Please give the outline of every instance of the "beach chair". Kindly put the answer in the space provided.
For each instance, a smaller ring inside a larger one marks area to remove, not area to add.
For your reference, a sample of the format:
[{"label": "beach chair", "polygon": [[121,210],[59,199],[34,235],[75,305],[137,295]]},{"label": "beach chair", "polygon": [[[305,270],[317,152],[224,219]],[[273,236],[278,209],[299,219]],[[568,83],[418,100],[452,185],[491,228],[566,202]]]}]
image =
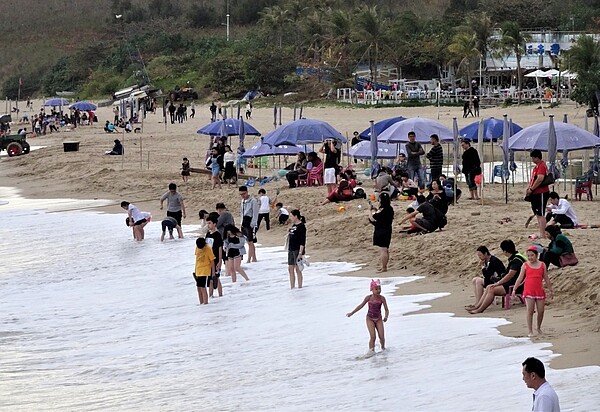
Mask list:
[{"label": "beach chair", "polygon": [[[514,287],[515,286],[510,286],[509,289],[508,293],[503,297],[502,302],[502,307],[506,310],[510,309],[511,305],[511,298]],[[523,304],[525,304],[525,300],[522,295],[523,294],[517,294],[516,296],[520,301]]]},{"label": "beach chair", "polygon": [[297,186],[305,185],[307,186],[311,186],[314,184],[319,186],[323,185],[323,163],[320,163],[319,165],[310,169],[308,173],[301,177],[299,176],[297,180]]},{"label": "beach chair", "polygon": [[581,201],[582,194],[586,194],[588,200],[593,201],[592,186],[592,179],[590,175],[581,176],[576,178],[575,198],[580,201]]}]

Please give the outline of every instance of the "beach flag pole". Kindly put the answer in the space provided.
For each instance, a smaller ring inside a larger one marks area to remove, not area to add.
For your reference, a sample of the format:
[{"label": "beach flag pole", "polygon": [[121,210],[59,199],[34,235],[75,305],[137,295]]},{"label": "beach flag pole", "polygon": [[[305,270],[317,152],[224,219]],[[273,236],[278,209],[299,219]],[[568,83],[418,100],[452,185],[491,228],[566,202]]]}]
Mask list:
[{"label": "beach flag pole", "polygon": [[294,122],[296,120],[297,112],[297,104],[294,104],[293,114],[293,118]]},{"label": "beach flag pole", "polygon": [[140,155],[140,170],[143,170],[143,142],[142,135],[140,132],[140,145],[139,149]]},{"label": "beach flag pole", "polygon": [[282,103],[280,103],[279,106],[279,126],[283,125],[282,124]]},{"label": "beach flag pole", "polygon": [[274,119],[273,124],[275,130],[277,127],[277,105],[275,102],[273,107],[274,115]]},{"label": "beach flag pole", "polygon": [[301,104],[300,107],[299,115],[299,119],[302,119],[303,117],[303,104]]}]

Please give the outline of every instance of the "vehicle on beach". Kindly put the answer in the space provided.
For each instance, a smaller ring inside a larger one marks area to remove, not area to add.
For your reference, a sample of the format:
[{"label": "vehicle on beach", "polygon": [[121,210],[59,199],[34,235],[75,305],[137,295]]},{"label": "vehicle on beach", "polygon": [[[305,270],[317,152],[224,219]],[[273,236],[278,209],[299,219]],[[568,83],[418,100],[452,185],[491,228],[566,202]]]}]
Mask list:
[{"label": "vehicle on beach", "polygon": [[193,88],[189,87],[182,87],[176,86],[174,90],[169,93],[169,95],[173,101],[177,101],[181,100],[183,101],[191,99],[192,100],[198,100],[198,94]]},{"label": "vehicle on beach", "polygon": [[26,135],[16,134],[10,134],[10,123],[12,119],[10,115],[6,114],[4,115],[0,115],[0,152],[5,149],[9,157],[18,156],[24,154],[28,154],[30,151],[30,146],[26,139]]}]

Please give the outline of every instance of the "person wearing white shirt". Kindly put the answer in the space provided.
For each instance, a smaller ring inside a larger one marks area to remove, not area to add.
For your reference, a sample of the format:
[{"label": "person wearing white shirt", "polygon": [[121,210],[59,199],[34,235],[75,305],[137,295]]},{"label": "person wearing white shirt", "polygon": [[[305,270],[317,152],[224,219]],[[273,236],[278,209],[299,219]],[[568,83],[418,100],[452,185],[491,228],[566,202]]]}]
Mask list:
[{"label": "person wearing white shirt", "polygon": [[553,388],[545,379],[545,369],[543,364],[539,359],[532,357],[528,357],[522,364],[523,368],[522,370],[523,380],[528,388],[534,389],[532,412],[560,412],[559,398]]},{"label": "person wearing white shirt", "polygon": [[551,192],[549,195],[550,204],[546,209],[547,212],[546,217],[547,224],[559,224],[561,228],[572,228],[577,226],[577,218],[573,208],[570,203],[565,199],[561,199],[557,192]]},{"label": "person wearing white shirt", "polygon": [[258,216],[257,230],[261,229],[260,228],[261,221],[264,219],[266,224],[266,231],[270,230],[270,214],[269,216],[271,202],[270,198],[266,194],[266,190],[261,188],[258,192],[259,196],[260,196],[259,201],[260,202]]}]

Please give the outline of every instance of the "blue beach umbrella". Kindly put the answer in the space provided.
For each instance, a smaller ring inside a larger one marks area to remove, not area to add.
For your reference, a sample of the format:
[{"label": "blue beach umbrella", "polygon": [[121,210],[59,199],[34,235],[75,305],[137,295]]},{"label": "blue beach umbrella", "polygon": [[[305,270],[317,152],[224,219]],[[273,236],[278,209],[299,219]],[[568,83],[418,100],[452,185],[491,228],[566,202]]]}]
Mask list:
[{"label": "blue beach umbrella", "polygon": [[[372,152],[371,143],[368,141],[362,141],[352,146],[351,146],[346,154],[357,159],[361,159],[365,160],[372,159]],[[378,142],[378,145],[376,159],[395,159],[397,156],[398,148],[398,144],[394,144],[388,143]],[[406,154],[404,147],[400,146],[400,152]]]},{"label": "blue beach umbrella", "polygon": [[[234,136],[240,134],[240,120],[232,118],[227,118],[222,120],[210,123],[199,129],[196,133],[203,134],[213,136]],[[260,132],[248,123],[245,123],[244,126],[245,135],[254,135],[259,136],[262,134]]]},{"label": "blue beach umbrella", "polygon": [[453,141],[453,132],[443,125],[431,119],[417,117],[407,119],[396,123],[390,126],[378,136],[378,140],[382,142],[393,143],[405,143],[409,141],[407,136],[409,132],[415,132],[416,136],[416,141],[420,143],[429,143],[431,134],[437,134],[441,141]]},{"label": "blue beach umbrella", "polygon": [[547,147],[548,154],[549,172],[553,174],[556,180],[560,176],[560,172],[556,166],[557,146],[557,136],[554,121],[554,116],[549,114],[548,140]]},{"label": "blue beach umbrella", "polygon": [[[589,149],[593,148],[600,143],[600,138],[589,132],[572,124],[552,122],[557,138],[557,143],[556,150],[574,150]],[[550,127],[549,122],[543,122],[525,128],[511,137],[509,141],[509,149],[515,151],[529,151],[535,149],[543,151],[548,151],[549,135]]]},{"label": "blue beach umbrella", "polygon": [[289,145],[296,145],[320,143],[329,138],[338,140],[344,143],[347,141],[340,132],[327,123],[322,121],[309,119],[301,119],[284,124],[265,136],[263,142],[272,146]]},{"label": "blue beach umbrella", "polygon": [[[483,125],[483,137],[484,141],[495,141],[503,137],[504,129],[504,121],[493,117],[482,119]],[[476,121],[466,126],[459,130],[459,133],[462,138],[468,138],[475,142],[478,141],[479,134],[478,132],[480,121]],[[512,135],[522,130],[522,127],[513,123],[509,133]]]},{"label": "blue beach umbrella", "polygon": [[61,98],[52,98],[48,100],[42,105],[47,106],[67,106],[69,105],[69,101],[67,99]]},{"label": "blue beach umbrella", "polygon": [[[398,122],[406,120],[406,118],[400,116],[396,117],[387,119],[385,119],[374,124],[376,134],[378,135],[382,133],[382,132],[392,125]],[[359,138],[363,140],[371,140],[372,127],[369,127],[359,134]]]},{"label": "blue beach umbrella", "polygon": [[93,111],[97,110],[97,106],[89,102],[85,101],[79,101],[75,103],[74,103],[69,107],[72,109],[77,109],[81,111]]},{"label": "blue beach umbrella", "polygon": [[377,158],[378,153],[378,149],[377,132],[375,129],[374,122],[373,120],[370,121],[371,127],[371,133],[370,131],[371,138],[370,143],[371,155],[370,159],[371,161],[371,165],[375,165],[374,164]]},{"label": "blue beach umbrella", "polygon": [[305,151],[305,148],[293,145],[271,146],[267,144],[261,143],[257,143],[249,149],[241,156],[245,158],[255,157],[259,157],[277,155],[293,155],[297,154],[302,151]]},{"label": "blue beach umbrella", "polygon": [[[594,157],[592,166],[592,170],[595,176],[597,176],[600,170],[600,144],[594,147]],[[595,116],[594,121],[594,135],[595,135],[600,138],[600,128],[599,121],[597,116]]]}]

